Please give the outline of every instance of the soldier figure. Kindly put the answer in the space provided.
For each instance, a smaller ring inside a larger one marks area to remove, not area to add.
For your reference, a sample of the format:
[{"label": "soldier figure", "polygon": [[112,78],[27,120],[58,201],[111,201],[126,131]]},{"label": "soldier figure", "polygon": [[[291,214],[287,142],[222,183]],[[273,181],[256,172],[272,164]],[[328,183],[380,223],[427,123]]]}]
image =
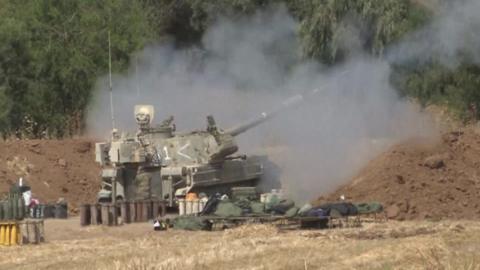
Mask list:
[{"label": "soldier figure", "polygon": [[207,118],[207,131],[213,135],[216,136],[218,135],[218,130],[216,124],[216,122],[212,115],[208,115]]}]

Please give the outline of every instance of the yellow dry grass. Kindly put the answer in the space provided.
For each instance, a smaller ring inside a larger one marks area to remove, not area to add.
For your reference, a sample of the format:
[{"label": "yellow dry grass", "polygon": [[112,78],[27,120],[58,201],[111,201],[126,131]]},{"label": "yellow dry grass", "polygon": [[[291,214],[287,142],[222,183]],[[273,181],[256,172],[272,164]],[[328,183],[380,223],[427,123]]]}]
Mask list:
[{"label": "yellow dry grass", "polygon": [[362,228],[350,229],[324,230],[280,231],[273,227],[265,225],[249,225],[222,232],[189,232],[172,230],[164,232],[153,232],[149,224],[135,224],[115,228],[95,227],[79,228],[77,219],[73,221],[47,221],[46,226],[48,243],[36,246],[8,247],[0,247],[0,269],[259,269],[440,269],[480,269],[480,222],[465,221],[439,222],[391,222],[380,224],[365,224]]}]

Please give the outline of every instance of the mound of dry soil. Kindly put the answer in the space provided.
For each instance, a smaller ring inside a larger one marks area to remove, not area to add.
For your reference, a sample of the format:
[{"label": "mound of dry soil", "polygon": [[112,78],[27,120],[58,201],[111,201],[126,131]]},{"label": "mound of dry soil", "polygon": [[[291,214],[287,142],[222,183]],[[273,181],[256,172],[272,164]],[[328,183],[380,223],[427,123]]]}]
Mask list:
[{"label": "mound of dry soil", "polygon": [[71,210],[76,208],[80,203],[94,201],[97,192],[99,188],[99,167],[94,161],[94,144],[91,140],[80,139],[72,140],[21,140],[0,142],[0,194],[7,193],[11,185],[17,181],[19,177],[23,176],[27,184],[31,186],[34,197],[39,198],[41,202],[54,202],[61,198],[66,199],[69,204]]},{"label": "mound of dry soil", "polygon": [[[347,200],[356,201],[378,201],[384,204],[390,217],[401,220],[430,218],[435,219],[447,218],[454,219],[480,219],[480,133],[473,128],[467,128],[459,131],[446,133],[435,143],[418,140],[411,140],[392,148],[374,160],[355,177],[353,181],[327,196],[319,198],[315,203],[336,201],[341,195],[345,195]],[[76,140],[33,140],[0,142],[0,194],[7,192],[9,188],[20,176],[24,176],[27,182],[32,188],[34,195],[44,202],[53,202],[62,197],[69,201],[72,211],[82,202],[93,202],[99,187],[99,167],[94,161],[94,142],[84,139]]]},{"label": "mound of dry soil", "polygon": [[374,160],[355,177],[353,181],[327,196],[319,198],[315,205],[327,201],[334,201],[344,194],[347,200],[356,201],[378,201],[384,204],[387,214],[392,218],[401,220],[406,219],[422,219],[426,218],[437,219],[480,219],[480,133],[473,128],[466,128],[461,130],[444,134],[439,141],[434,143],[418,140],[414,140],[395,146]]}]

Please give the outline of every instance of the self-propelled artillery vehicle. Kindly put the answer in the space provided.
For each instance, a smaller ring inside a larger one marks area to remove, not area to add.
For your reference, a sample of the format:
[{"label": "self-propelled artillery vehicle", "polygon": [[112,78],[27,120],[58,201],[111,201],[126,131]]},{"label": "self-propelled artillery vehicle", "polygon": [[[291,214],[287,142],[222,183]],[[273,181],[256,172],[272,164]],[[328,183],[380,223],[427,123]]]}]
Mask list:
[{"label": "self-propelled artillery vehicle", "polygon": [[[153,126],[154,108],[150,105],[135,105],[135,118],[138,125],[138,130],[135,135],[120,134],[117,130],[112,130],[112,137],[110,141],[96,144],[96,161],[102,165],[102,187],[98,195],[98,201],[152,199],[166,200],[170,206],[175,206],[178,198],[184,198],[189,192],[210,194],[227,193],[232,187],[251,186],[257,185],[263,174],[263,165],[260,158],[255,156],[236,155],[238,147],[235,141],[235,137],[275,116],[287,108],[294,106],[308,98],[304,95],[296,95],[286,100],[277,108],[269,112],[264,112],[246,123],[224,130],[218,128],[212,116],[207,116],[207,126],[205,130],[177,133],[173,117],[168,118],[158,125]],[[319,90],[314,90],[306,95],[314,94]]]}]

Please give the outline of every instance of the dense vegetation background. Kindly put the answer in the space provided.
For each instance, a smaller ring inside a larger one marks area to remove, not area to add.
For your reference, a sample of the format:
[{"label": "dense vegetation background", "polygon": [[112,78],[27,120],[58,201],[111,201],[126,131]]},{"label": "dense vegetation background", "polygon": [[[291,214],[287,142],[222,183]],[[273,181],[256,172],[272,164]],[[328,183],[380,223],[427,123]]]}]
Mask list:
[{"label": "dense vegetation background", "polygon": [[[241,16],[275,4],[284,4],[300,24],[298,34],[304,57],[315,59],[327,65],[332,65],[342,61],[349,53],[350,48],[342,47],[339,41],[345,28],[344,19],[353,20],[366,38],[360,44],[363,50],[376,57],[382,57],[386,47],[428,22],[432,15],[428,9],[409,0],[135,0],[101,0],[0,0],[0,132],[3,137],[14,136],[24,138],[47,137],[68,137],[83,132],[87,106],[92,98],[96,79],[108,71],[108,31],[111,31],[113,70],[120,71],[128,68],[132,53],[139,50],[149,43],[173,40],[178,48],[198,45],[204,32],[220,15]],[[477,111],[471,109],[480,104],[480,66],[466,62],[455,69],[444,68],[433,59],[426,63],[412,63],[396,66],[393,80],[402,95],[407,95],[417,98],[424,106],[432,103],[446,105],[461,118],[466,119],[479,116]]]}]

